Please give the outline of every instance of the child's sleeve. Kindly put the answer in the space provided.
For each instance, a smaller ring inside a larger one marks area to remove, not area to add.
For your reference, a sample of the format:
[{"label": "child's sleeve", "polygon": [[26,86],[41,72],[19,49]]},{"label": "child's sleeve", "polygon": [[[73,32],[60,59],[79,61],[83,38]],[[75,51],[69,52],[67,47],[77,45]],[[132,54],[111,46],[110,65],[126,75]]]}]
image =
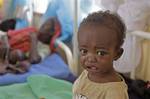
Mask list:
[{"label": "child's sleeve", "polygon": [[113,90],[109,90],[106,95],[105,99],[129,99],[128,94],[126,90],[122,90],[112,89]]}]

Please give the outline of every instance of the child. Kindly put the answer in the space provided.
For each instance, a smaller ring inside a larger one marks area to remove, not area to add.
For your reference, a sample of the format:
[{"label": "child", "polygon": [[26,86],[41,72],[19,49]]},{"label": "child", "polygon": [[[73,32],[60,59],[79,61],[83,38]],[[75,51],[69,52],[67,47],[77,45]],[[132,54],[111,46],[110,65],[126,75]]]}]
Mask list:
[{"label": "child", "polygon": [[[61,31],[56,29],[59,29],[54,27],[60,27],[60,25],[57,19],[58,18],[52,17],[53,18],[49,18],[40,28],[38,32],[39,33],[30,33],[30,37],[31,45],[30,50],[28,51],[28,55],[26,55],[27,53],[25,53],[19,49],[13,49],[11,48],[9,52],[8,61],[7,65],[5,65],[5,62],[0,62],[3,64],[0,64],[0,74],[9,73],[7,72],[16,73],[24,73],[29,70],[30,64],[35,64],[39,63],[39,62],[50,54],[50,43],[52,39],[55,34],[56,31],[59,32]],[[2,52],[6,53],[5,52],[5,48],[4,50],[3,46],[0,46],[0,52],[1,50],[0,56],[4,55],[3,54]],[[53,45],[52,47],[54,47]]]},{"label": "child", "polygon": [[96,12],[91,14],[81,22],[78,33],[78,39],[80,54],[80,60],[81,64],[85,70],[82,73],[79,77],[75,82],[73,88],[73,99],[128,99],[127,86],[125,83],[123,78],[114,70],[113,65],[113,61],[117,60],[122,54],[124,49],[120,48],[124,41],[125,35],[125,31],[126,29],[124,24],[118,15],[110,13],[109,11],[99,11],[101,12]]}]

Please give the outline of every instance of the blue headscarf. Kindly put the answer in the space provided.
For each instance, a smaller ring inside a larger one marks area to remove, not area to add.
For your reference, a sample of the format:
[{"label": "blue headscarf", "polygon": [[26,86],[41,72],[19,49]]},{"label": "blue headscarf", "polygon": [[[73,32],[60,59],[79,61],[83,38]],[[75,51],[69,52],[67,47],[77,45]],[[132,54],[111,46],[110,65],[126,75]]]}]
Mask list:
[{"label": "blue headscarf", "polygon": [[58,39],[65,42],[70,41],[72,39],[73,31],[73,17],[72,19],[71,14],[68,7],[66,6],[68,2],[67,0],[52,0],[49,4],[47,9],[45,13],[42,18],[42,23],[50,17],[57,17],[58,21],[59,20],[61,27],[61,35]]}]

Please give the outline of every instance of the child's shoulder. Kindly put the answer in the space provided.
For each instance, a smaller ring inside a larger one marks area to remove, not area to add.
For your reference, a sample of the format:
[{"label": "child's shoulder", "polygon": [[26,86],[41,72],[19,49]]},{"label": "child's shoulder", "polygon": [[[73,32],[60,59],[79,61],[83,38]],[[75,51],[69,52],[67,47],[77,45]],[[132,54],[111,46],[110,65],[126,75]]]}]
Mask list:
[{"label": "child's shoulder", "polygon": [[104,84],[105,87],[107,87],[108,91],[118,92],[121,91],[129,89],[128,88],[126,83],[125,82],[124,78],[120,75],[118,74],[121,80],[122,81],[116,82],[109,82]]}]

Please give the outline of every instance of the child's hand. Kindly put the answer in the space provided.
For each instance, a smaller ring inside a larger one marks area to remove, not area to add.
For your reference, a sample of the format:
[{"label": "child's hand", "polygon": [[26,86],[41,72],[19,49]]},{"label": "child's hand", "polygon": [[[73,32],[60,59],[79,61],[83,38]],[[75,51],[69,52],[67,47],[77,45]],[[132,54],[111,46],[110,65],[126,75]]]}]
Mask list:
[{"label": "child's hand", "polygon": [[31,64],[36,64],[40,62],[41,61],[41,57],[39,55],[35,55],[31,57],[30,56],[29,60]]},{"label": "child's hand", "polygon": [[9,55],[9,62],[12,64],[16,64],[17,61],[22,61],[26,59],[25,55],[21,50],[17,49],[16,50],[12,50]]},{"label": "child's hand", "polygon": [[7,66],[7,73],[11,73],[20,74],[24,73],[28,71],[30,67],[30,63],[27,61],[19,61],[18,63],[14,65],[10,64]]},{"label": "child's hand", "polygon": [[17,66],[18,68],[17,69],[19,73],[24,73],[28,71],[30,67],[30,63],[27,61],[22,61],[18,63]]}]

